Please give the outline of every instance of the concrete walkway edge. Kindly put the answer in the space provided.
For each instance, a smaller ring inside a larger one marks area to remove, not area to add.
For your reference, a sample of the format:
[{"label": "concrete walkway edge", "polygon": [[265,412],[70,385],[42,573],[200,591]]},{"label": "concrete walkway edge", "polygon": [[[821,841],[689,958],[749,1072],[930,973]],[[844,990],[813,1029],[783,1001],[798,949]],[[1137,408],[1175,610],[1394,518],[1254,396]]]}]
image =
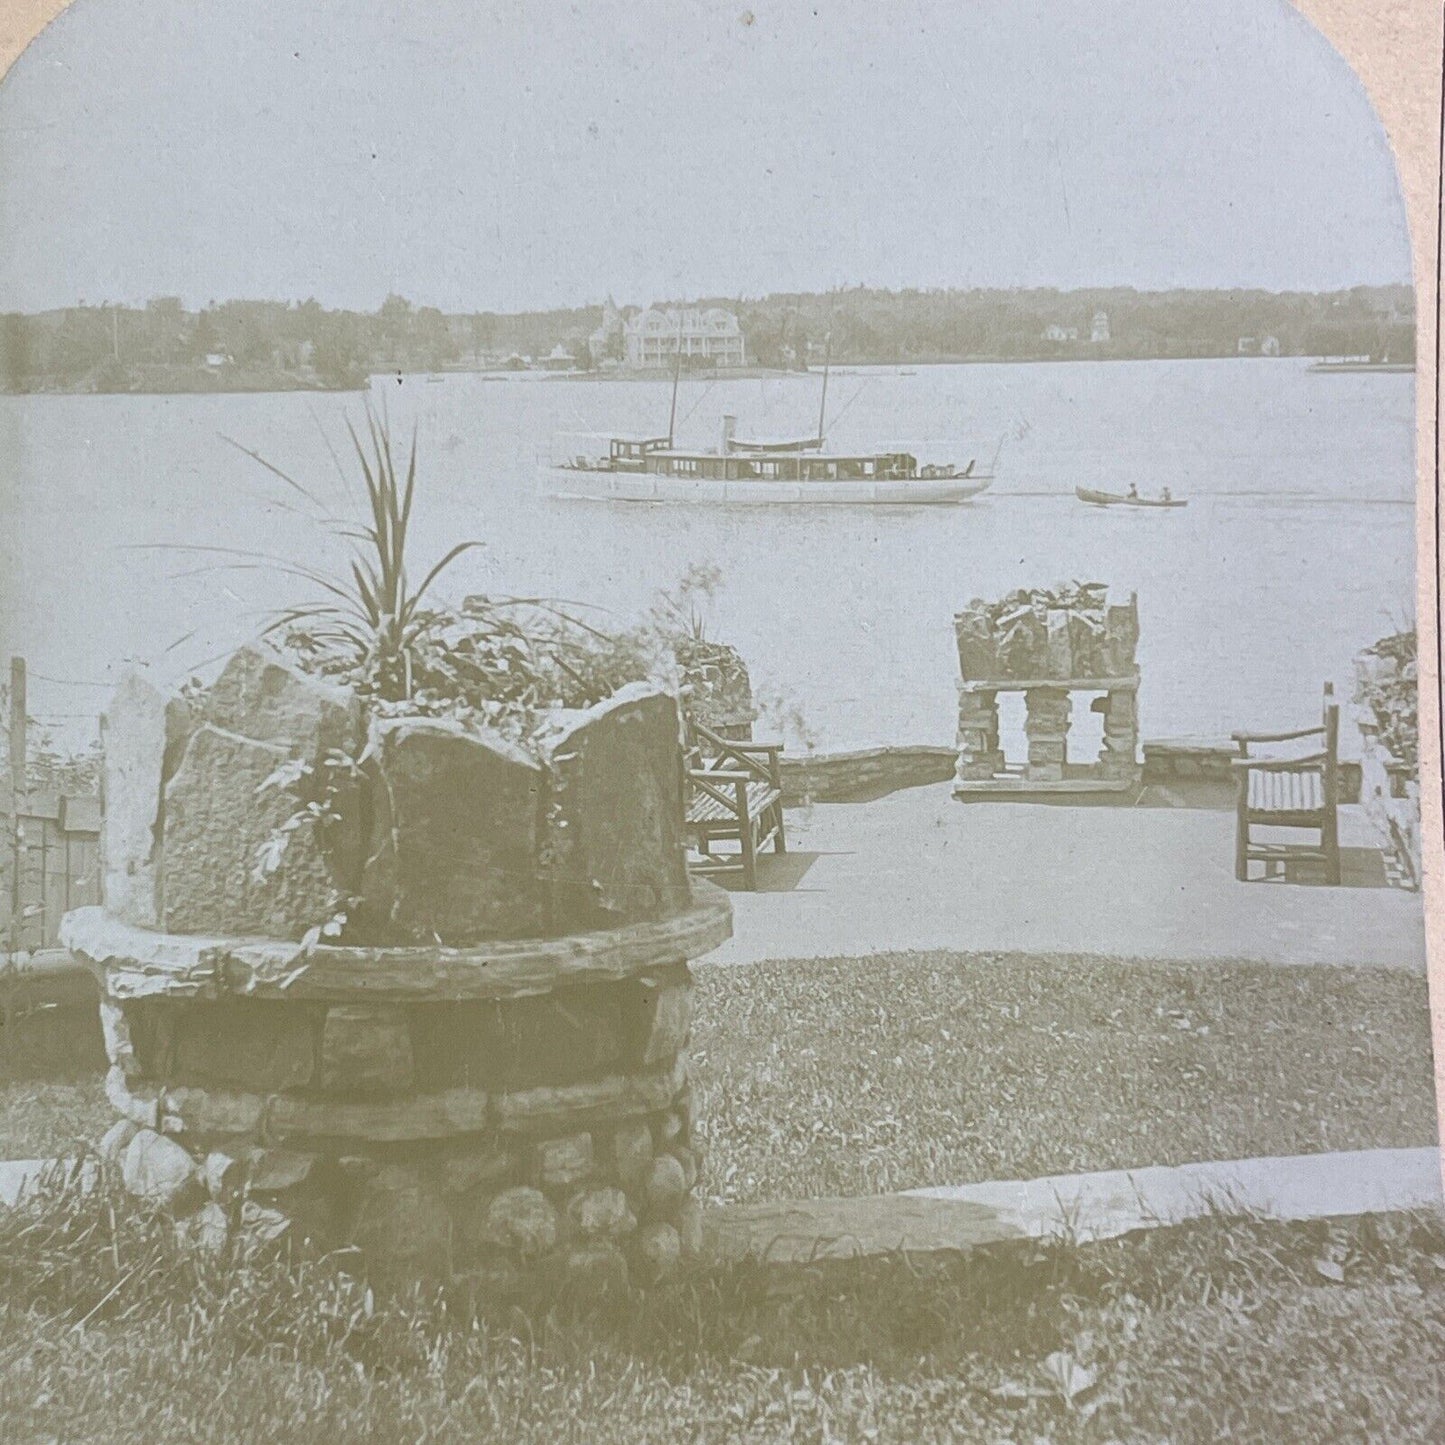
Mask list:
[{"label": "concrete walkway edge", "polygon": [[920,1189],[892,1195],[725,1206],[709,1213],[706,1226],[714,1248],[727,1258],[753,1254],[782,1263],[872,1255],[903,1249],[915,1253],[955,1252],[1012,1239],[1062,1238],[1082,1243],[1185,1222],[1217,1213],[1285,1222],[1444,1208],[1438,1149],[1387,1149],[1201,1163]]},{"label": "concrete walkway edge", "polygon": [[[721,1206],[706,1213],[705,1229],[712,1251],[731,1259],[753,1254],[775,1262],[805,1262],[907,1251],[915,1253],[957,1252],[1006,1240],[1057,1238],[1083,1243],[1186,1222],[1218,1213],[1290,1222],[1445,1208],[1438,1149],[1386,1149],[1200,1163],[919,1189],[898,1194]],[[38,1182],[51,1160],[0,1161],[0,1203],[11,1207]],[[96,1177],[93,1165],[86,1165],[79,1183],[88,1188]]]}]

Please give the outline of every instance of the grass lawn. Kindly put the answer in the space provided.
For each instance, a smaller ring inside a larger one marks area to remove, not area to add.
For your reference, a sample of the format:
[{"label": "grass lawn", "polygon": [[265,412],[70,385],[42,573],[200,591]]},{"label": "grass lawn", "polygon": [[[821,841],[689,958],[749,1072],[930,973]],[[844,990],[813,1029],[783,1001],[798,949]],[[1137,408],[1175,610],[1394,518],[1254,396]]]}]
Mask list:
[{"label": "grass lawn", "polygon": [[[1197,1160],[1432,1143],[1436,1136],[1426,984],[1421,976],[1390,970],[1179,965],[1064,957],[978,956],[942,953],[699,968],[693,1050],[708,1151],[701,1187],[713,1203],[873,1193],[920,1186]],[[65,1019],[41,1015],[26,1023],[0,1056],[0,1159],[52,1154],[76,1137],[98,1138],[113,1119],[100,1084],[98,1028],[89,1037]]]},{"label": "grass lawn", "polygon": [[802,960],[697,970],[699,993],[693,1047],[709,1149],[702,1187],[711,1202],[870,1194],[923,1186],[1236,1157],[1432,1144],[1437,1135],[1426,978],[1378,969],[1286,968],[1258,964],[1178,965],[1083,958],[929,953],[846,960]]},{"label": "grass lawn", "polygon": [[66,1151],[80,1141],[98,1139],[115,1117],[104,1096],[102,1072],[106,1063],[93,1004],[89,1009],[44,1009],[0,1023],[0,1159],[49,1157]]},{"label": "grass lawn", "polygon": [[1224,1219],[1083,1247],[1018,1243],[925,1263],[894,1258],[795,1269],[745,1264],[699,1268],[647,1296],[475,1306],[461,1282],[389,1298],[321,1263],[203,1261],[176,1250],[165,1222],[97,1199],[0,1219],[0,1416],[6,1441],[93,1441],[121,1445],[278,1440],[634,1445],[638,1442],[1160,1442],[1207,1445],[1222,1439],[1437,1441],[1445,1437],[1445,1235],[1440,1219],[1391,1218],[1303,1228]]},{"label": "grass lawn", "polygon": [[[1445,1221],[1404,1217],[1293,1227],[1224,1218],[1082,1247],[1021,1242],[924,1262],[899,1257],[810,1267],[700,1264],[664,1288],[602,1303],[550,1298],[478,1302],[463,1279],[388,1298],[329,1262],[200,1258],[179,1250],[168,1223],[121,1197],[61,1198],[0,1216],[0,1438],[147,1445],[302,1438],[325,1442],[818,1442],[1213,1442],[1220,1439],[1445,1440]],[[1424,978],[1393,972],[931,954],[700,969],[695,1049],[710,1151],[702,1187],[715,1202],[849,1193],[1147,1163],[1431,1142],[1435,1127]],[[17,1034],[0,1057],[0,1158],[52,1153],[73,1135],[97,1136],[110,1121],[89,1043],[62,1032]]]}]

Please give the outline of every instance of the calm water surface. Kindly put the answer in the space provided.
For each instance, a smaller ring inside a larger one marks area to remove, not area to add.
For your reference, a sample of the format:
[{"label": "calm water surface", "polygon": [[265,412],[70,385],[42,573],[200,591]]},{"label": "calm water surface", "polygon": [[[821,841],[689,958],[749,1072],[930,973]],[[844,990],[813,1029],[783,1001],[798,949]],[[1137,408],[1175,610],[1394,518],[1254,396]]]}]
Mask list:
[{"label": "calm water surface", "polygon": [[[871,449],[892,441],[985,461],[1006,435],[998,485],[974,504],[950,508],[719,508],[567,502],[539,495],[535,471],[557,431],[666,430],[668,384],[461,376],[375,380],[398,432],[419,426],[422,482],[416,547],[423,562],[464,536],[486,542],[452,574],[450,589],[546,593],[634,615],[694,561],[717,562],[725,580],[711,612],[712,633],[741,647],[777,726],[794,710],[819,748],[953,740],[957,668],[950,617],[968,598],[1066,578],[1097,579],[1139,591],[1145,736],[1295,724],[1313,717],[1324,678],[1348,685],[1351,655],[1413,612],[1413,376],[1311,374],[1300,361],[1246,361],[929,367],[835,371],[829,388],[830,445]],[[334,500],[342,490],[322,433],[346,456],[345,418],[361,419],[357,395],[278,394],[254,396],[0,397],[5,479],[18,518],[0,557],[11,585],[4,646],[31,659],[34,710],[72,729],[104,702],[104,692],[46,680],[107,681],[122,658],[144,661],[168,683],[214,660],[301,587],[262,568],[224,568],[225,554],[177,552],[177,543],[260,551],[314,561],[329,544],[291,504],[298,500],[222,439],[247,445]],[[818,377],[682,383],[679,440],[712,446],[722,412],[737,414],[740,435],[806,432],[817,422]],[[1075,484],[1124,491],[1130,483],[1192,499],[1182,512],[1095,510],[1073,499]]]}]

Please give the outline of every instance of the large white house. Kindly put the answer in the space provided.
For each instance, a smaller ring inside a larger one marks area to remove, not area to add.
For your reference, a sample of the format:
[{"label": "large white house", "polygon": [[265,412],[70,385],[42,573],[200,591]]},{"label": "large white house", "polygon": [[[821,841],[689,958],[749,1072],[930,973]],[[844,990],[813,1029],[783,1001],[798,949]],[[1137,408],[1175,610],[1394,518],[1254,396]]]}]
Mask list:
[{"label": "large white house", "polygon": [[720,367],[745,365],[744,339],[736,315],[720,307],[703,309],[665,310],[649,308],[625,320],[623,329],[627,366],[640,369],[671,366],[680,349],[684,360],[690,357],[704,357],[710,365]]}]

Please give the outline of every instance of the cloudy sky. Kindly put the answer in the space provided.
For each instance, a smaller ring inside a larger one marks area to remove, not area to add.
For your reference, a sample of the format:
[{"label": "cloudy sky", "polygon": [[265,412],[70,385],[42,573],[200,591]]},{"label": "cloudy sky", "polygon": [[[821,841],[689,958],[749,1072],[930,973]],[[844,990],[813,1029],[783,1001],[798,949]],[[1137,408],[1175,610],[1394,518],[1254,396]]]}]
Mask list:
[{"label": "cloudy sky", "polygon": [[1409,279],[1409,253],[1390,151],[1349,67],[1285,0],[838,0],[655,0],[511,3],[489,0],[79,0],[33,44],[0,88],[0,310],[180,294],[190,305],[241,295],[373,308],[391,291],[451,310],[510,309],[713,294],[746,295],[859,283],[918,287],[1113,284],[1324,288]]}]

